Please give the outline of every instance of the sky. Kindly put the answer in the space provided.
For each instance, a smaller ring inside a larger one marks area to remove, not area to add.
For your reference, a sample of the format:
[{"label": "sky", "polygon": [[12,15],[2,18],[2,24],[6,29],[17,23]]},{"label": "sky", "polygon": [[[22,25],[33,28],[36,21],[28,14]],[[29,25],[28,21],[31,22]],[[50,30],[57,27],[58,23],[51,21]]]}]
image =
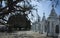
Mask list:
[{"label": "sky", "polygon": [[[45,13],[45,17],[48,18],[50,13],[51,13],[52,6],[52,2],[50,1],[46,1],[45,0],[38,2],[34,1],[31,3],[34,3],[33,6],[34,4],[38,6],[35,7],[38,9],[38,12],[37,12],[42,20],[43,14],[44,13]],[[60,15],[60,5],[56,6],[55,10],[57,15]],[[36,12],[35,15],[34,13],[32,13],[36,16]],[[38,17],[36,17],[33,19],[36,20],[34,19]]]},{"label": "sky", "polygon": [[[45,13],[46,19],[48,17],[51,11],[52,7],[52,2],[48,0],[49,1],[45,1],[45,0],[37,2],[36,0],[32,0],[31,4],[34,5],[38,5],[35,7],[33,7],[37,9],[37,11],[37,13],[36,11],[36,10],[32,10],[32,12],[35,17],[33,17],[33,21],[37,19],[37,17],[36,12],[37,14],[38,12],[38,14],[40,17],[41,19],[43,17],[43,13]],[[59,14],[60,16],[60,5],[58,5],[55,9],[55,10],[58,16]],[[4,8],[4,5],[5,7],[4,0],[2,4]],[[31,14],[29,14],[29,18],[32,18]]]}]

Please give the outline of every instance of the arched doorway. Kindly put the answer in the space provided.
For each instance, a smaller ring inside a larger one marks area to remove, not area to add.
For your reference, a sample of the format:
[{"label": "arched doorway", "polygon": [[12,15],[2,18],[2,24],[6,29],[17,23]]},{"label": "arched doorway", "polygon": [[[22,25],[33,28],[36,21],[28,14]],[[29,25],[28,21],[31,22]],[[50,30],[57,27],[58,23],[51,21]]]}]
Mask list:
[{"label": "arched doorway", "polygon": [[59,33],[59,25],[56,25],[55,33],[56,32],[58,35]]}]

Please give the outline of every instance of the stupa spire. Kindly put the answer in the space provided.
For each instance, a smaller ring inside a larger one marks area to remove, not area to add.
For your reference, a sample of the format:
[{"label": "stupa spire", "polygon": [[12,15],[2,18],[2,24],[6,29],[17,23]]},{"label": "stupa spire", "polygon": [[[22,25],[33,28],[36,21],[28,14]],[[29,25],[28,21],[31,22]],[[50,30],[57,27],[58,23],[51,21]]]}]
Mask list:
[{"label": "stupa spire", "polygon": [[53,3],[52,6],[51,12],[48,18],[56,18],[57,16],[56,12],[55,11],[55,7]]},{"label": "stupa spire", "polygon": [[51,16],[57,16],[57,15],[54,8],[55,8],[53,3],[52,5],[52,9],[50,15]]},{"label": "stupa spire", "polygon": [[42,21],[45,21],[46,20],[45,15],[45,13],[43,13],[43,16]]}]

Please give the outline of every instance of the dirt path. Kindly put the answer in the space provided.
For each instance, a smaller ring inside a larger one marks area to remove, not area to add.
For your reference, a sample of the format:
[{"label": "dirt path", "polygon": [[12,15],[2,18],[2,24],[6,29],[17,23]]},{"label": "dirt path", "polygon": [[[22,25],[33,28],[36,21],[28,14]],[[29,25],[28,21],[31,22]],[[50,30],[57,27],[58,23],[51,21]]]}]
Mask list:
[{"label": "dirt path", "polygon": [[3,32],[5,33],[0,33],[0,38],[51,38],[53,37],[49,37],[43,36],[43,35],[36,32],[30,31],[17,31],[13,33],[7,33]]}]

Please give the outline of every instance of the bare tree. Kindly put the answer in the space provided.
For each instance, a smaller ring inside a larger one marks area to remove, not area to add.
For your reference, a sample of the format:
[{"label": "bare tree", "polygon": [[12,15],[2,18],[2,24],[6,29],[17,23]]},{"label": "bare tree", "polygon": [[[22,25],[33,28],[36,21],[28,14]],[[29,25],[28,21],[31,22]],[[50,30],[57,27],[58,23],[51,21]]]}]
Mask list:
[{"label": "bare tree", "polygon": [[[24,27],[26,29],[30,29],[31,27],[30,22],[31,21],[26,18],[29,16],[27,16],[30,12],[31,14],[31,9],[35,9],[33,7],[35,6],[31,6],[31,5],[28,0],[14,0],[16,1],[10,0],[4,0],[7,2],[5,7],[1,8],[0,9],[0,19],[5,20],[3,21],[7,21],[4,19],[5,15],[8,15],[10,13],[11,14],[15,13],[17,14],[11,16],[7,22],[7,24],[9,24],[8,28],[10,29],[8,30],[12,30],[12,28],[19,27],[19,28],[23,28]],[[23,6],[19,5],[16,4],[20,3],[19,4],[22,2],[23,2]],[[25,11],[30,11],[28,13]],[[2,0],[1,0],[1,4],[2,4]],[[19,12],[20,13],[16,13],[17,12],[15,11]],[[31,0],[30,1],[31,3]]]},{"label": "bare tree", "polygon": [[55,7],[58,6],[60,1],[58,0],[49,0],[52,1],[54,4],[55,2]]}]

